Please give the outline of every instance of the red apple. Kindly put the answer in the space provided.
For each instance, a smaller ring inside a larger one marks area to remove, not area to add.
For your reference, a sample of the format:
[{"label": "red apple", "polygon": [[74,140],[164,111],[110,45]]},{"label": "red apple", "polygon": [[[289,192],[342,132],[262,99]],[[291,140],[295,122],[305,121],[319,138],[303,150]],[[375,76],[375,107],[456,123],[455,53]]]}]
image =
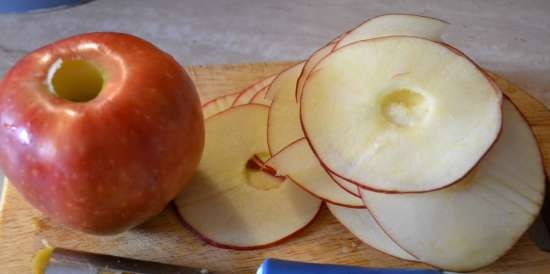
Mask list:
[{"label": "red apple", "polygon": [[76,229],[95,234],[110,234],[120,232],[139,224],[158,213],[184,188],[198,165],[203,148],[204,128],[199,98],[192,81],[175,59],[150,43],[134,36],[117,33],[91,33],[74,36],[43,47],[22,58],[7,74],[0,87],[0,166],[13,185],[32,206],[61,223]]}]

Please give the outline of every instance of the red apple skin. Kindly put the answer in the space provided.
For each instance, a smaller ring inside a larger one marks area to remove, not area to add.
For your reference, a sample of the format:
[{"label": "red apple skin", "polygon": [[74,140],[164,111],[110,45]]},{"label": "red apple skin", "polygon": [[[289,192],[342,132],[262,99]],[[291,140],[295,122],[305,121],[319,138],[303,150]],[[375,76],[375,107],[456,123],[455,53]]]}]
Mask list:
[{"label": "red apple skin", "polygon": [[[94,234],[112,234],[124,231],[141,223],[160,212],[187,184],[199,162],[204,144],[204,126],[199,98],[192,81],[183,68],[172,57],[145,40],[127,34],[115,33],[90,33],[71,37],[43,47],[25,56],[8,72],[0,86],[0,168],[22,196],[34,207],[55,220],[72,228]],[[64,60],[83,59],[95,64],[104,75],[104,84],[99,96],[87,102],[77,103],[58,98],[47,90],[46,82],[48,69],[59,58]]]}]

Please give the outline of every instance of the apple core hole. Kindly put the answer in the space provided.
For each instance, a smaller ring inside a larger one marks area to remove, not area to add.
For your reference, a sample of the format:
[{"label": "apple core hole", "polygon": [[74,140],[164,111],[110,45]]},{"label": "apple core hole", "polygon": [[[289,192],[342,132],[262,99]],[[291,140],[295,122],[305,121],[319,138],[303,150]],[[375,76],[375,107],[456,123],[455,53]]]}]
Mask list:
[{"label": "apple core hole", "polygon": [[422,123],[429,115],[431,109],[431,105],[428,99],[421,93],[408,89],[399,89],[390,92],[383,97],[381,101],[381,111],[386,120],[400,127],[412,127]]},{"label": "apple core hole", "polygon": [[84,102],[92,100],[101,92],[104,82],[103,76],[99,69],[93,64],[85,60],[68,60],[64,61],[59,58],[50,68],[48,72],[48,79],[47,83],[50,92],[60,98],[74,102]]},{"label": "apple core hole", "polygon": [[248,184],[256,189],[265,191],[275,189],[279,187],[284,179],[284,177],[277,175],[276,170],[269,166],[264,163],[269,159],[263,156],[270,154],[266,152],[267,153],[258,153],[253,155],[248,161],[246,165],[245,172],[246,179]]}]

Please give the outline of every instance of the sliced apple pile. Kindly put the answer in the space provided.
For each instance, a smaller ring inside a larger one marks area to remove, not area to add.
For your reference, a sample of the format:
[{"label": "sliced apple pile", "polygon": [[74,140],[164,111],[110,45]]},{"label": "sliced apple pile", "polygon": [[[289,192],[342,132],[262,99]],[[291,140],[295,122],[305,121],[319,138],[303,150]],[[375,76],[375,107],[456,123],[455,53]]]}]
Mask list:
[{"label": "sliced apple pile", "polygon": [[[344,46],[344,39],[348,44],[365,39],[402,34],[433,38],[438,38],[448,24],[440,20],[411,15],[388,15],[374,18],[362,24],[350,32],[341,35],[316,52],[305,62],[300,63],[280,74],[269,87],[266,97],[272,99],[269,115],[268,130],[268,145],[272,155],[289,146],[304,136],[300,122],[299,106],[296,102],[296,91],[301,89],[302,85],[305,81],[301,82],[297,79],[305,80],[315,65],[333,51],[337,44]],[[323,181],[317,176],[307,176],[284,173],[284,168],[280,170],[275,167],[283,175],[287,175],[300,185],[315,195],[325,200],[333,203],[355,207],[359,206],[357,186],[343,179],[331,174],[322,174]],[[315,172],[311,172],[312,168],[304,166],[305,170],[314,175],[318,172],[325,172],[311,151],[307,152],[309,146],[302,146],[303,156],[311,159],[304,161],[300,161],[296,163],[316,163]],[[278,157],[285,157],[288,153],[281,153]],[[344,188],[346,199],[339,188]],[[293,167],[297,170],[299,166],[293,163]],[[282,161],[272,161],[273,165]],[[289,149],[297,148],[293,146]]]},{"label": "sliced apple pile", "polygon": [[[358,198],[358,194],[342,187],[325,171],[304,138],[299,118],[299,108],[294,99],[296,82],[303,68],[303,62],[280,73],[270,86],[266,94],[266,98],[273,98],[269,111],[267,139],[269,150],[273,158],[266,163],[275,169],[281,175],[287,176],[296,183],[314,195],[326,201],[340,205],[354,207],[363,207],[362,201]],[[350,182],[343,182],[344,186],[349,186]],[[349,189],[358,188],[352,185]]]},{"label": "sliced apple pile", "polygon": [[440,268],[456,271],[470,271],[492,263],[510,249],[537,216],[544,198],[545,177],[541,155],[536,140],[527,123],[519,112],[509,101],[505,100],[503,104],[503,128],[499,139],[475,169],[453,186],[437,191],[418,194],[407,194],[393,195],[361,190],[361,196],[375,218],[389,235],[403,248],[422,261]]},{"label": "sliced apple pile", "polygon": [[293,183],[254,169],[250,169],[248,163],[255,155],[267,153],[266,139],[268,107],[250,104],[230,108],[205,120],[206,139],[204,153],[197,172],[187,189],[178,196],[175,201],[178,212],[188,226],[208,242],[220,247],[236,249],[249,249],[271,245],[285,239],[300,230],[312,221],[320,209],[321,201]]},{"label": "sliced apple pile", "polygon": [[441,41],[441,36],[448,24],[438,19],[412,15],[386,15],[371,19],[332,40],[306,60],[261,81],[240,92],[215,99],[202,106],[206,119],[206,146],[203,158],[191,185],[176,200],[179,213],[188,225],[208,242],[225,248],[246,249],[267,246],[287,238],[314,220],[323,199],[335,218],[362,241],[383,252],[401,259],[423,262],[444,270],[469,271],[484,267],[501,257],[529,227],[540,210],[544,196],[545,178],[540,151],[528,124],[511,102],[504,100],[497,86],[478,65],[458,50]]},{"label": "sliced apple pile", "polygon": [[440,43],[417,37],[394,36],[366,40],[348,45],[333,52],[316,66],[316,72],[308,77],[300,102],[301,122],[306,138],[322,163],[336,175],[369,189],[384,192],[424,192],[446,187],[457,181],[473,168],[495,141],[501,128],[501,107],[502,95],[479,68],[466,57]]}]

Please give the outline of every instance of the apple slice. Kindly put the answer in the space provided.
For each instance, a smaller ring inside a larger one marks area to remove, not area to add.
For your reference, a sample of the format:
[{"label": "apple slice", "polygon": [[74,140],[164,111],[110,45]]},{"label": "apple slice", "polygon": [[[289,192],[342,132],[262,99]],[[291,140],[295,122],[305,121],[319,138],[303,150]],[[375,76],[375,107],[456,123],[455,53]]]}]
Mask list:
[{"label": "apple slice", "polygon": [[278,175],[284,175],[286,176],[312,194],[326,201],[343,206],[354,207],[364,207],[362,200],[356,196],[352,195],[339,186],[327,173],[321,166],[318,160],[311,150],[306,140],[302,138],[283,149],[266,162],[266,165],[276,170]]},{"label": "apple slice", "polygon": [[324,166],[337,175],[371,190],[386,192],[423,192],[443,188],[457,181],[473,168],[495,141],[501,127],[501,110],[502,94],[476,65],[463,55],[437,42],[415,37],[395,36],[367,40],[351,44],[333,52],[317,65],[316,72],[311,74],[305,85],[301,101],[301,120],[304,133],[314,151]]},{"label": "apple slice", "polygon": [[239,95],[240,93],[238,92],[218,97],[211,100],[207,102],[202,105],[203,119],[206,119],[218,113],[230,108],[235,100]]},{"label": "apple slice", "polygon": [[243,90],[237,97],[231,106],[235,106],[250,103],[252,99],[258,92],[267,87],[272,83],[275,78],[276,78],[277,74],[271,76],[261,80],[253,84],[249,87]]},{"label": "apple slice", "polygon": [[310,74],[314,67],[323,59],[332,52],[334,48],[339,40],[337,40],[329,43],[316,51],[309,57],[305,63],[301,72],[297,80],[296,85],[294,91],[294,96],[295,102],[299,102],[303,89],[303,87],[307,78]]},{"label": "apple slice", "polygon": [[290,79],[296,78],[294,81],[294,85],[296,84],[296,80],[300,73],[302,69],[305,61],[294,65],[280,72],[273,81],[270,85],[265,96],[266,99],[271,100],[281,91],[279,90],[284,90],[288,88],[294,89],[296,86],[292,87],[292,81],[287,80]]},{"label": "apple slice", "polygon": [[448,26],[449,23],[440,19],[418,15],[406,14],[388,14],[371,18],[361,24],[352,30],[345,36],[340,39],[335,47],[337,49],[352,43],[363,40],[380,37],[401,35],[399,36],[413,36],[420,37],[435,41],[441,41],[441,37]]},{"label": "apple slice", "polygon": [[299,108],[294,99],[294,92],[297,80],[302,70],[303,62],[281,73],[273,82],[269,88],[267,98],[273,98],[269,111],[268,124],[268,144],[271,155],[273,155],[293,142],[304,137],[301,127],[299,117]]},{"label": "apple slice", "polygon": [[266,87],[257,92],[251,100],[250,103],[263,105],[270,106],[272,101],[268,99],[265,97],[267,93],[269,87],[270,86]]},{"label": "apple slice", "polygon": [[349,208],[327,203],[327,206],[334,217],[353,234],[363,242],[376,249],[389,255],[402,259],[412,261],[417,261],[417,259],[397,245],[386,233],[379,225],[373,217],[367,208]]},{"label": "apple slice", "polygon": [[268,246],[285,239],[303,228],[312,221],[319,211],[323,202],[290,181],[283,181],[266,173],[249,168],[250,158],[267,153],[266,133],[268,109],[266,106],[249,104],[234,107],[211,117],[205,121],[206,136],[204,153],[197,171],[190,184],[175,200],[178,211],[183,220],[206,241],[220,247],[234,249],[250,249]]},{"label": "apple slice", "polygon": [[324,47],[314,53],[308,60],[305,65],[296,87],[296,97],[297,101],[301,98],[301,94],[303,90],[303,86],[307,78],[315,66],[326,56],[334,50],[358,41],[388,36],[394,36],[398,35],[405,36],[412,36],[424,38],[436,41],[441,41],[441,36],[449,25],[448,23],[439,19],[422,16],[405,14],[388,14],[371,18],[344,35],[340,36]]},{"label": "apple slice", "polygon": [[421,260],[436,267],[454,271],[468,271],[480,268],[493,262],[509,250],[535,219],[543,202],[545,187],[545,176],[540,152],[536,140],[527,123],[519,111],[506,99],[503,104],[503,128],[499,139],[475,169],[458,183],[448,188],[429,193],[392,195],[360,190],[364,201],[384,230],[403,248]]}]

